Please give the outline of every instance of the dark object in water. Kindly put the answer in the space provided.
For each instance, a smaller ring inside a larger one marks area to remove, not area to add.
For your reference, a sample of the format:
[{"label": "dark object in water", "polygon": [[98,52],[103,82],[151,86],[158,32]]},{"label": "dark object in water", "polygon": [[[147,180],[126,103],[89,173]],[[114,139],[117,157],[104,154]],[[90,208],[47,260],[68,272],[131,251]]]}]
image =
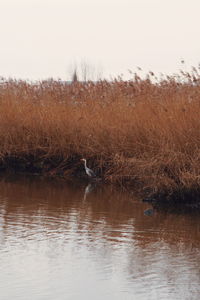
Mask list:
[{"label": "dark object in water", "polygon": [[155,209],[152,208],[144,210],[144,215],[149,216],[153,216],[154,214],[154,210]]}]

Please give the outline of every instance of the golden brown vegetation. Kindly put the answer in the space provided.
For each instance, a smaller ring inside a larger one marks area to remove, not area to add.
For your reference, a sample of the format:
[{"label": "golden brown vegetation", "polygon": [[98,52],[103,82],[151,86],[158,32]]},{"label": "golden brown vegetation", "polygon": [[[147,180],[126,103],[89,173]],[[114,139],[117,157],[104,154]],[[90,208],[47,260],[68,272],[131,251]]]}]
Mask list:
[{"label": "golden brown vegetation", "polygon": [[0,88],[0,155],[2,168],[9,166],[15,167],[21,165],[20,169],[37,169],[49,174],[61,172],[65,175],[81,170],[80,157],[86,157],[90,167],[94,168],[106,181],[115,183],[136,185],[152,192],[185,190],[198,190],[200,186],[200,83],[199,74],[195,71],[191,74],[183,74],[183,79],[171,77],[153,84],[149,78],[143,80],[136,75],[133,81],[123,81],[119,79],[112,82],[107,81],[66,84],[62,82],[50,80],[32,84],[22,81],[2,81]]}]

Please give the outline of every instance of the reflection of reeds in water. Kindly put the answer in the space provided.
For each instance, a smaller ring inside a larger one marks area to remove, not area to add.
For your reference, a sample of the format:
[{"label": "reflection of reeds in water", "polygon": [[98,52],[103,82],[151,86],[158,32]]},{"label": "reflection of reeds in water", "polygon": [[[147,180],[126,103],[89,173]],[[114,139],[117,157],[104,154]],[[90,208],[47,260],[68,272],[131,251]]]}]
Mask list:
[{"label": "reflection of reeds in water", "polygon": [[133,81],[124,82],[119,79],[113,82],[102,81],[97,83],[76,83],[68,85],[54,81],[48,81],[30,85],[25,82],[16,82],[11,80],[1,85],[0,90],[0,154],[2,162],[14,165],[16,160],[20,161],[21,166],[34,163],[34,167],[46,171],[52,175],[61,171],[66,175],[80,167],[78,162],[81,157],[88,157],[91,167],[99,171],[108,182],[138,184],[154,192],[164,190],[169,191],[187,189],[197,189],[200,185],[200,120],[199,116],[200,108],[200,98],[199,77],[197,72],[192,74],[182,74],[188,79],[183,82],[172,77],[153,85],[149,79],[141,80],[137,75]]},{"label": "reflection of reeds in water", "polygon": [[[144,209],[148,207],[147,204],[134,200],[132,195],[112,188],[114,187],[100,185],[88,196],[87,201],[83,201],[83,197],[85,186],[79,182],[73,182],[68,185],[65,181],[47,179],[35,177],[10,177],[2,178],[0,182],[1,195],[0,200],[0,247],[3,275],[8,274],[8,282],[12,282],[10,274],[19,275],[16,265],[16,260],[20,256],[18,265],[20,274],[19,278],[20,287],[23,282],[22,269],[22,262],[28,262],[28,279],[37,278],[40,271],[43,276],[45,270],[52,270],[54,282],[59,278],[59,289],[61,280],[66,284],[67,273],[73,282],[77,273],[79,278],[82,273],[81,283],[93,269],[89,268],[88,273],[88,266],[94,266],[93,276],[99,272],[98,280],[104,276],[107,285],[108,279],[123,285],[123,299],[124,291],[124,278],[135,291],[137,286],[139,298],[143,292],[145,300],[147,295],[146,288],[149,287],[148,293],[155,290],[161,291],[161,295],[166,295],[165,286],[171,298],[179,300],[183,284],[187,294],[198,295],[199,279],[199,237],[198,222],[192,216],[161,214],[151,217],[144,216]],[[194,292],[190,294],[191,279]],[[29,273],[31,260],[34,267]],[[171,297],[175,292],[179,297]],[[36,280],[37,286],[38,293],[38,280]],[[69,290],[67,284],[67,295]]]},{"label": "reflection of reeds in water", "polygon": [[[149,243],[153,243],[161,239],[173,244],[177,242],[177,232],[179,232],[179,241],[185,241],[189,239],[194,243],[199,245],[199,230],[198,223],[199,215],[180,214],[168,213],[162,212],[161,208],[155,207],[154,214],[150,217],[143,214],[147,209],[150,210],[150,206],[133,197],[131,193],[125,192],[119,189],[114,189],[110,186],[99,185],[95,187],[84,201],[85,193],[85,187],[81,182],[76,182],[68,184],[64,181],[22,176],[13,177],[9,176],[7,179],[3,178],[0,182],[1,197],[0,202],[0,214],[2,233],[7,234],[11,224],[17,228],[17,224],[29,230],[37,230],[48,234],[51,230],[59,235],[59,232],[67,234],[68,229],[71,228],[79,233],[89,231],[91,241],[101,237],[106,240],[110,240],[118,242],[133,243],[137,240],[141,247],[146,247]],[[184,229],[181,229],[184,223]]]}]

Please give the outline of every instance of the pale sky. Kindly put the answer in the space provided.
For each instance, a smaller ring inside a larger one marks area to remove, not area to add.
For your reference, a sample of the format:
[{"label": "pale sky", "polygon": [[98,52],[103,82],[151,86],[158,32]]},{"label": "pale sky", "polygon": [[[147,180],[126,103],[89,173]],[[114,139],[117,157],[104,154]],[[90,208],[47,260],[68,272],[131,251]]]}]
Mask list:
[{"label": "pale sky", "polygon": [[[138,65],[146,72],[150,70],[155,72],[172,73],[184,68],[192,66],[198,66],[200,59],[200,0],[0,0],[0,76],[34,80],[45,79],[49,77],[67,79],[71,65],[86,62],[102,72],[103,76],[126,74],[128,69],[135,72]],[[186,66],[181,64],[182,59],[186,61]]]}]

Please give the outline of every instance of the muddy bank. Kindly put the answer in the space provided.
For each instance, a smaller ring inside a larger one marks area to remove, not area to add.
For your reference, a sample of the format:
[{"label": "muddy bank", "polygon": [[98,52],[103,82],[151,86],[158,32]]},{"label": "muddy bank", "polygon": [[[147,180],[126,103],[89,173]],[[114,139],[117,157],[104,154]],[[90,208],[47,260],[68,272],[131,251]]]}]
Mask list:
[{"label": "muddy bank", "polygon": [[12,156],[6,155],[0,162],[0,169],[1,171],[32,174],[36,175],[40,175],[52,177],[56,176],[67,177],[71,176],[82,177],[86,177],[83,164],[80,161],[81,157],[73,157],[66,159],[62,157],[56,156],[46,158],[44,157],[36,157],[33,155],[16,156],[10,155]]},{"label": "muddy bank", "polygon": [[[94,161],[90,162],[97,177],[103,183],[108,183],[130,191],[131,192],[138,194],[142,201],[147,202],[153,206],[156,210],[174,211],[185,210],[191,211],[195,209],[200,210],[200,189],[196,188],[192,188],[188,189],[183,186],[173,190],[160,190],[156,192],[151,188],[144,186],[134,178],[121,178],[119,182],[112,182],[112,177],[105,177],[104,172],[109,174],[109,164],[107,167],[98,168],[98,163]],[[37,158],[32,155],[21,156],[21,157],[7,155],[0,161],[0,173],[4,173],[29,174],[54,178],[59,177],[68,180],[73,180],[73,178],[78,178],[82,180],[89,181],[91,180],[85,172],[84,165],[81,161],[81,156],[75,155],[67,159],[60,157],[55,157],[47,158],[43,157]]]}]

